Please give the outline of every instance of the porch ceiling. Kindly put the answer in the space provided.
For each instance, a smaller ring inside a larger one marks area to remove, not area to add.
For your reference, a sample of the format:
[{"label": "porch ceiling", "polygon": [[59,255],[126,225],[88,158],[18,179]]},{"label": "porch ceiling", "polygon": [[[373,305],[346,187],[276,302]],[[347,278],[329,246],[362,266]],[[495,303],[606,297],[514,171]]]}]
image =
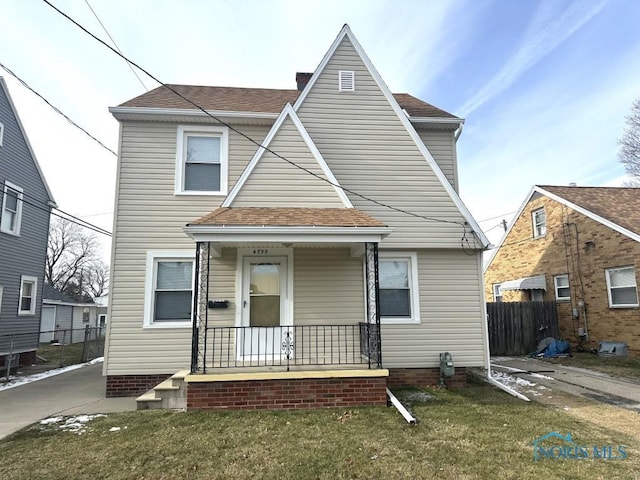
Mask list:
[{"label": "porch ceiling", "polygon": [[235,242],[335,243],[380,242],[392,229],[364,212],[351,208],[297,208],[267,207],[244,207],[240,208],[222,207],[186,225],[183,230],[196,241],[224,243]]}]

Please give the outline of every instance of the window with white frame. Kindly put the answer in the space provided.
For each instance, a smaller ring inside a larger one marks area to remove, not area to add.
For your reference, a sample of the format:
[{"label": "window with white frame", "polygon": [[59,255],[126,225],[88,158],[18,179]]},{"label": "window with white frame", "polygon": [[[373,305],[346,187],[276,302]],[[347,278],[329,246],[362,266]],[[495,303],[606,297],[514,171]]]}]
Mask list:
[{"label": "window with white frame", "polygon": [[179,126],[177,136],[176,177],[175,194],[205,195],[227,195],[228,157],[228,127],[202,126]]},{"label": "window with white frame", "polygon": [[3,146],[3,140],[4,130],[4,126],[1,122],[0,125],[0,147]]},{"label": "window with white frame", "polygon": [[543,237],[546,235],[546,217],[544,208],[533,210],[532,214],[533,234],[534,238]]},{"label": "window with white frame", "polygon": [[571,297],[570,296],[569,279],[568,274],[554,276],[555,297],[557,301],[569,301]]},{"label": "window with white frame", "polygon": [[21,279],[20,292],[18,310],[18,315],[34,315],[36,308],[37,284],[37,278],[29,276],[22,276]]},{"label": "window with white frame", "polygon": [[499,284],[493,284],[493,290],[494,302],[502,302],[503,295],[501,289],[500,290],[501,285]]},{"label": "window with white frame", "polygon": [[23,189],[9,182],[5,182],[2,204],[2,210],[0,218],[0,232],[18,236],[20,232],[22,209]]},{"label": "window with white frame", "polygon": [[89,323],[90,319],[90,308],[88,307],[83,307],[83,312],[82,319],[83,323]]},{"label": "window with white frame", "polygon": [[152,251],[147,253],[147,269],[144,325],[151,327],[189,327],[191,323],[191,317],[193,296],[194,268],[194,251]]},{"label": "window with white frame", "polygon": [[355,91],[355,71],[339,71],[339,92],[351,92]]},{"label": "window with white frame", "polygon": [[609,301],[610,307],[638,307],[637,283],[636,285],[635,267],[630,266],[615,268],[605,270]]},{"label": "window with white frame", "polygon": [[379,284],[380,300],[379,298],[381,320],[386,323],[420,323],[419,297],[417,273],[417,253],[404,254],[389,252],[379,252]]},{"label": "window with white frame", "polygon": [[0,317],[1,319],[2,305],[3,288],[1,285],[0,287]]}]

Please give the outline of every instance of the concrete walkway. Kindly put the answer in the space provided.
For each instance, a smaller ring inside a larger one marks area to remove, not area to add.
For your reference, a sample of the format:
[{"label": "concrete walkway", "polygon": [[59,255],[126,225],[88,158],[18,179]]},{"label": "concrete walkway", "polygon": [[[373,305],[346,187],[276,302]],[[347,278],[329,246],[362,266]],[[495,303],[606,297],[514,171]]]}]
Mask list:
[{"label": "concrete walkway", "polygon": [[[532,358],[521,358],[501,357],[491,359],[492,370],[505,373],[528,381],[537,385],[541,385],[548,389],[562,392],[595,400],[640,412],[640,382],[630,379],[615,378],[603,373],[585,369],[548,363]],[[535,395],[540,393],[534,388],[525,386],[517,389],[522,393]]]},{"label": "concrete walkway", "polygon": [[102,363],[92,365],[88,365],[78,369],[6,390],[0,391],[0,439],[44,418],[57,415],[68,415],[132,411],[136,409],[135,398],[105,398],[105,391],[106,379],[102,375]]}]

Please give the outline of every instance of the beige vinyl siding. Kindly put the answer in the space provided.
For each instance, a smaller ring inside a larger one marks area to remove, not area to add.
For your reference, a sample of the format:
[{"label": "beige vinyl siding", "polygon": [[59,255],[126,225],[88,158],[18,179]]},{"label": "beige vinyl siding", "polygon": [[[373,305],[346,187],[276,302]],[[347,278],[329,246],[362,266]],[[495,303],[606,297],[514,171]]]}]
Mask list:
[{"label": "beige vinyl siding", "polygon": [[326,180],[324,173],[292,121],[288,118],[281,126],[278,132],[268,146],[270,150],[275,152],[307,170],[302,170],[269,152],[265,151],[237,196],[232,203],[231,207],[249,207],[253,206],[270,207],[289,207],[293,206],[317,208],[334,208],[345,207],[332,185],[313,176],[308,171],[322,178]]},{"label": "beige vinyl siding", "polygon": [[[429,165],[346,36],[299,108],[297,113],[318,148],[339,182],[344,187],[381,202],[425,216],[462,223],[464,220],[457,207]],[[459,248],[462,232],[462,225],[421,219],[378,206],[357,196],[348,195],[355,207],[394,227],[394,232],[384,240],[384,246],[397,248],[434,247]],[[338,70],[355,70],[355,92],[338,92]]]},{"label": "beige vinyl siding", "polygon": [[[121,148],[114,228],[114,252],[111,275],[110,319],[108,333],[109,337],[104,374],[119,375],[149,373],[171,373],[190,364],[191,328],[143,328],[146,263],[147,250],[193,250],[195,257],[195,243],[181,230],[186,224],[220,206],[224,196],[174,196],[177,128],[177,123],[149,122],[123,122],[121,132]],[[255,152],[255,145],[233,132],[229,132],[229,189],[233,186]],[[269,127],[259,126],[243,126],[243,132],[260,141],[265,137]]]},{"label": "beige vinyl siding", "polygon": [[439,353],[447,351],[451,353],[456,367],[482,366],[484,361],[483,322],[484,315],[482,309],[483,304],[479,288],[481,276],[477,255],[467,255],[461,250],[427,250],[418,252],[418,270],[420,294],[421,324],[411,325],[382,325],[383,367],[388,368],[403,368],[437,367],[439,363]]},{"label": "beige vinyl siding", "polygon": [[311,248],[307,249],[295,249],[294,256],[294,325],[303,325],[354,324],[365,320],[364,279],[362,258],[355,258],[351,257],[350,249],[321,249]]},{"label": "beige vinyl siding", "polygon": [[416,131],[449,181],[456,191],[458,191],[456,158],[455,153],[455,146],[454,131],[448,130],[440,130],[421,128]]}]

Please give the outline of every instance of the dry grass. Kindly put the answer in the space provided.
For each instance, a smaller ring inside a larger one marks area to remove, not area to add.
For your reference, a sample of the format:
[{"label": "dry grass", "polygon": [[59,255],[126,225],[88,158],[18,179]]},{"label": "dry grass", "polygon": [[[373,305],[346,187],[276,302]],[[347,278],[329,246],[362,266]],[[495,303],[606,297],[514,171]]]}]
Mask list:
[{"label": "dry grass", "polygon": [[563,357],[547,359],[540,359],[546,362],[556,364],[590,369],[618,377],[625,377],[635,379],[640,379],[640,358],[630,357],[603,356],[587,353],[576,353],[571,357]]},{"label": "dry grass", "polygon": [[[372,479],[376,478],[409,479],[530,479],[549,478],[632,479],[640,469],[640,460],[637,436],[604,422],[592,422],[592,415],[574,416],[559,409],[534,403],[524,403],[486,385],[475,385],[462,392],[429,390],[436,400],[411,406],[421,423],[411,428],[392,408],[363,408],[348,410],[316,410],[289,412],[216,413],[149,411],[112,415],[92,421],[87,432],[80,435],[35,425],[0,442],[5,461],[0,462],[0,478],[5,480],[26,479],[229,479],[244,478],[285,479]],[[629,458],[625,460],[546,460],[534,462],[531,441],[549,431],[570,432],[580,445],[623,444],[628,446]],[[113,427],[121,427],[120,431],[108,431]]]}]

